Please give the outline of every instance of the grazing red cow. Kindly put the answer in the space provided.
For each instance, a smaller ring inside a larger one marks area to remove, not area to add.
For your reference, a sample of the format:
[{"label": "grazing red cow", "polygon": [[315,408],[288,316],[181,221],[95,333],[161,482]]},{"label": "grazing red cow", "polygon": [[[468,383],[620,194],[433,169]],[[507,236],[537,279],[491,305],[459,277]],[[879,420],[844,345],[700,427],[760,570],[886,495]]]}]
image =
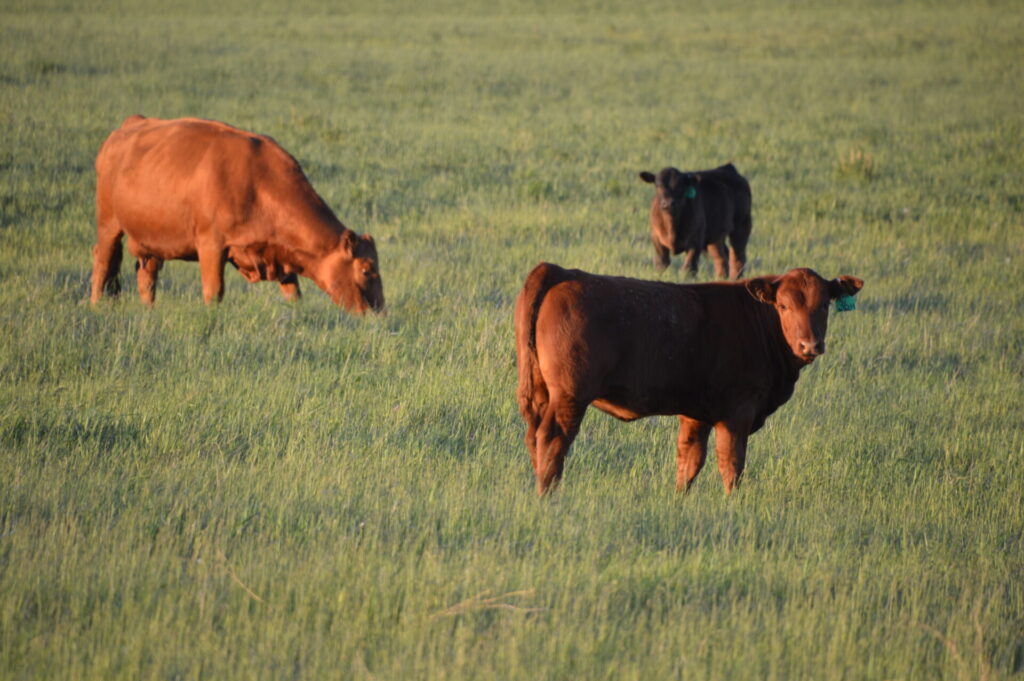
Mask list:
[{"label": "grazing red cow", "polygon": [[[752,228],[751,211],[751,190],[747,181],[731,163],[713,169],[694,172],[683,172],[671,167],[664,168],[656,175],[646,171],[638,174],[644,182],[655,184],[655,192],[650,211],[651,234],[655,252],[655,267],[660,270],[669,266],[672,255],[685,252],[683,268],[690,276],[697,273],[700,254],[704,249],[710,252],[718,278],[725,278],[727,261],[729,278],[738,279],[746,263],[746,248]],[[727,236],[731,249],[725,246]]]},{"label": "grazing red cow", "polygon": [[589,404],[626,422],[652,415],[679,415],[676,491],[687,490],[704,464],[710,428],[716,428],[718,465],[726,492],[731,492],[743,472],[748,436],[762,426],[766,418],[790,398],[801,369],[824,352],[830,300],[856,295],[864,282],[850,275],[827,281],[809,269],[794,269],[785,274],[730,282],[685,285],[597,275],[541,262],[528,276],[515,306],[515,326],[519,375],[518,402],[527,427],[526,440],[541,495],[562,477],[564,460]]},{"label": "grazing red cow", "polygon": [[269,137],[250,133],[219,122],[197,119],[162,120],[135,115],[126,119],[104,142],[96,160],[97,243],[94,249],[91,302],[98,302],[106,288],[114,294],[120,290],[118,275],[122,254],[121,237],[126,234],[129,250],[135,258],[139,293],[144,303],[153,304],[158,272],[166,259],[199,261],[204,300],[208,303],[222,299],[224,263],[232,263],[249,281],[277,280],[286,298],[299,298],[298,274],[310,278],[338,304],[355,313],[383,309],[384,299],[375,244],[369,235],[360,236],[345,227],[311,186],[296,160]]}]

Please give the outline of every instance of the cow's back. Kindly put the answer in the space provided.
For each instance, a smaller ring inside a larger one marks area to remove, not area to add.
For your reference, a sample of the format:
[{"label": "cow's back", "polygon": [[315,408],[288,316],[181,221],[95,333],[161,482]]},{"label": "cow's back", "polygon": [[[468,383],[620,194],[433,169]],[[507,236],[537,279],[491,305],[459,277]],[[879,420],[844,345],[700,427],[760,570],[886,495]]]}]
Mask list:
[{"label": "cow's back", "polygon": [[[252,156],[261,143],[260,137],[246,133],[219,122],[196,119],[163,120],[135,115],[126,119],[120,128],[111,133],[100,149],[96,162],[98,185],[122,199],[121,192],[129,188],[137,191],[143,189],[151,193],[180,193],[189,181],[196,177],[197,173],[210,172],[217,166],[245,167],[251,165]],[[151,185],[166,183],[158,187]]]},{"label": "cow's back", "polygon": [[699,302],[688,287],[665,283],[595,275],[573,271],[574,277],[550,287],[540,307],[536,321],[537,355],[541,370],[551,389],[582,390],[584,394],[576,396],[587,401],[607,399],[638,413],[675,413],[681,379],[699,368],[695,361],[696,341],[704,315]]},{"label": "cow's back", "polygon": [[[164,120],[132,116],[106,140],[97,158],[97,204],[101,222],[106,217],[116,219],[136,250],[165,259],[194,257],[197,241],[213,234],[225,241],[257,242],[272,239],[262,220],[277,206],[305,201],[305,208],[323,220],[334,217],[309,185],[296,161],[269,137],[246,132],[223,123],[198,119]],[[288,207],[295,214],[294,204]]]},{"label": "cow's back", "polygon": [[708,227],[706,242],[714,242],[730,234],[736,227],[750,222],[751,204],[751,194],[749,184],[730,162],[717,168],[700,172],[704,211]]},{"label": "cow's back", "polygon": [[685,285],[594,275],[572,270],[572,278],[552,286],[546,293],[536,318],[537,353],[541,371],[551,390],[564,390],[608,413],[627,419],[657,414],[682,414],[712,423],[732,412],[738,403],[749,403],[754,409],[755,431],[767,416],[790,397],[797,375],[786,362],[786,351],[777,319],[746,291],[742,283],[717,283]]}]

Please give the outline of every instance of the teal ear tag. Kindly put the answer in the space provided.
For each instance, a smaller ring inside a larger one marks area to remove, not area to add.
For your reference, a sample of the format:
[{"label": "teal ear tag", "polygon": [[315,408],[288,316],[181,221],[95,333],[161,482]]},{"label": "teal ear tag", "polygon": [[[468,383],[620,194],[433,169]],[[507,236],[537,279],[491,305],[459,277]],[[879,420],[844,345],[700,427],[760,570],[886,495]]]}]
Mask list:
[{"label": "teal ear tag", "polygon": [[695,198],[697,192],[696,187],[691,185],[687,187],[685,194],[685,198],[690,199]]},{"label": "teal ear tag", "polygon": [[835,308],[837,312],[852,311],[856,309],[856,302],[854,297],[850,295],[843,295],[835,299]]}]

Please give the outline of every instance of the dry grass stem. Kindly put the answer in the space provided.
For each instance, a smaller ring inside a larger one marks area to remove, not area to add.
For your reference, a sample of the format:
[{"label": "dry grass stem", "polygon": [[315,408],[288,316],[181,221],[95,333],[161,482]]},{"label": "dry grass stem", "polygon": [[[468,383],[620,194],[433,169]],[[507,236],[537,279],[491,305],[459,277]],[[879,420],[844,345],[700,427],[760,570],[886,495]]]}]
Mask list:
[{"label": "dry grass stem", "polygon": [[505,599],[535,595],[534,589],[512,591],[493,597],[487,597],[491,592],[487,590],[436,613],[430,617],[435,618],[445,616],[453,616],[473,611],[501,609],[524,613],[539,612],[546,608],[532,607],[525,607],[503,602]]}]

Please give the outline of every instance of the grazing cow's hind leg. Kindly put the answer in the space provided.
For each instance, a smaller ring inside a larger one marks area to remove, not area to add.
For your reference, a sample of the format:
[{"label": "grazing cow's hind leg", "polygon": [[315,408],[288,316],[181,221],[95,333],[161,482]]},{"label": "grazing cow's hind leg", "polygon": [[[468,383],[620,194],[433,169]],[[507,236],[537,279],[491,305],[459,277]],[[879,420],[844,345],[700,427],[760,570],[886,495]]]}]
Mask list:
[{"label": "grazing cow's hind leg", "polygon": [[705,464],[707,443],[711,428],[710,424],[706,424],[696,420],[680,415],[680,429],[678,437],[676,492],[688,491],[695,478]]},{"label": "grazing cow's hind leg", "polygon": [[552,396],[536,434],[536,473],[538,494],[543,495],[552,486],[558,484],[563,472],[565,458],[571,445],[577,434],[587,405],[580,406],[576,401],[560,396]]},{"label": "grazing cow's hind leg", "polygon": [[136,271],[137,283],[140,296],[143,303],[150,306],[153,305],[155,298],[155,290],[159,271],[162,267],[163,261],[157,258],[149,257],[142,257],[136,260]]},{"label": "grazing cow's hind leg", "polygon": [[120,292],[119,272],[123,254],[122,233],[119,228],[100,224],[97,235],[97,242],[93,250],[93,268],[91,286],[91,303],[97,303],[101,298],[105,290],[112,297]]}]

